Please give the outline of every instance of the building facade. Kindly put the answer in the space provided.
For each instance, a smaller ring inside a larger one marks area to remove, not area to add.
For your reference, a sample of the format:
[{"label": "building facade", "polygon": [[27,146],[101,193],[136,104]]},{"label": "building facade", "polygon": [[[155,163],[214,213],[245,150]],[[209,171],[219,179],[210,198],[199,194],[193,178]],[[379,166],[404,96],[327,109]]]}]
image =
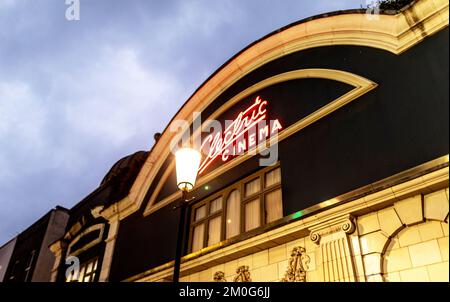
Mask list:
[{"label": "building facade", "polygon": [[[2,263],[4,259],[5,269],[3,280],[5,282],[47,282],[51,281],[51,270],[54,264],[55,260],[54,254],[49,250],[49,245],[63,235],[69,217],[68,210],[59,206],[50,211],[28,228],[17,236],[11,243],[4,246],[8,247],[6,251],[10,256],[3,259],[2,254]],[[5,252],[2,247],[1,252]]]},{"label": "building facade", "polygon": [[11,257],[14,249],[17,238],[18,237],[15,237],[1,247],[0,248],[0,282],[3,282],[5,277],[6,271],[10,262]]},{"label": "building facade", "polygon": [[[175,160],[170,145],[186,138],[203,151],[197,182],[189,196],[196,199],[190,203],[183,225],[181,282],[247,282],[424,281],[449,281],[448,245],[449,181],[448,0],[418,0],[399,11],[387,11],[368,16],[365,10],[344,11],[308,18],[282,28],[253,43],[232,58],[207,79],[183,105],[149,152],[139,152],[119,161],[106,176],[100,187],[69,211],[70,218],[62,236],[49,245],[55,259],[51,274],[51,281],[172,281],[180,215],[179,202],[182,193],[177,189]],[[179,132],[179,121],[188,121],[188,127]]]},{"label": "building facade", "polygon": [[48,246],[55,256],[55,261],[51,271],[51,280],[62,282],[88,282],[107,281],[111,264],[111,257],[109,253],[110,246],[115,243],[110,234],[116,232],[116,226],[98,213],[104,208],[112,205],[126,197],[142,165],[148,156],[148,152],[140,151],[120,159],[113,166],[100,183],[99,187],[72,208],[69,213],[70,217],[64,235]]},{"label": "building facade", "polygon": [[[172,125],[178,120],[202,123],[192,117],[194,112],[201,112],[203,125],[209,120],[238,122],[239,118],[255,121],[265,120],[270,129],[262,128],[255,133],[224,130],[221,135],[236,138],[230,149],[217,142],[225,155],[217,156],[212,152],[203,157],[196,188],[191,194],[197,198],[186,218],[181,276],[184,281],[448,281],[448,1],[421,0],[397,13],[385,13],[372,20],[362,11],[341,12],[307,19],[281,29],[255,42],[227,62],[202,85],[173,118]],[[116,225],[109,279],[119,281],[170,281],[172,277],[179,212],[172,209],[182,195],[176,188],[175,163],[168,146],[176,134],[169,125],[151,151],[127,198],[99,213]],[[272,129],[276,129],[277,160],[275,166],[261,167],[261,159],[268,157],[248,150],[255,146],[273,142]],[[203,142],[214,138],[200,133]],[[231,156],[238,149],[243,155]]]}]

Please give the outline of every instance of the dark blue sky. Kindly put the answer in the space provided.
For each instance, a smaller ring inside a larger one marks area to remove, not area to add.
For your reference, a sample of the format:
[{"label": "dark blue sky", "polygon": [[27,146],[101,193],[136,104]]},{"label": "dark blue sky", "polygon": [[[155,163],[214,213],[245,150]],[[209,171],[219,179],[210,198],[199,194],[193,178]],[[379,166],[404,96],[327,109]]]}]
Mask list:
[{"label": "dark blue sky", "polygon": [[65,17],[67,7],[64,0],[0,0],[0,246],[26,228],[56,205],[70,208],[97,187],[111,166],[120,158],[135,151],[150,149],[153,143],[153,133],[162,131],[179,108],[206,78],[233,55],[252,42],[281,27],[306,17],[326,12],[365,6],[365,0],[283,0],[279,1],[257,0],[194,0],[166,1],[144,0],[80,0],[80,21],[67,21]]}]

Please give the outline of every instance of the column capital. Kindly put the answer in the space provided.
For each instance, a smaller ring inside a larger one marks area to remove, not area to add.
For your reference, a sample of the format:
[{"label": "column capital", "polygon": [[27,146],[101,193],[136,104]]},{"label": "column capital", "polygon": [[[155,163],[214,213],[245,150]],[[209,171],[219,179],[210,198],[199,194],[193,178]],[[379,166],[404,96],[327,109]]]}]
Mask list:
[{"label": "column capital", "polygon": [[355,218],[350,214],[346,214],[339,217],[324,221],[321,222],[309,228],[311,241],[317,244],[320,244],[320,241],[323,236],[328,235],[335,233],[342,232],[346,234],[351,234],[356,230],[355,222]]}]

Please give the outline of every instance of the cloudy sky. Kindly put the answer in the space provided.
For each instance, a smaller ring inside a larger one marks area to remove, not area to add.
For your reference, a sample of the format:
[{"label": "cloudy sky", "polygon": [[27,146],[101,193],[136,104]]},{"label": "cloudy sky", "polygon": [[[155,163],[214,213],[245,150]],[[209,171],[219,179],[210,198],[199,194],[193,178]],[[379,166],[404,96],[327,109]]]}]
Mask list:
[{"label": "cloudy sky", "polygon": [[65,0],[0,0],[0,245],[21,232],[56,205],[70,208],[97,187],[111,166],[120,158],[136,151],[150,149],[153,143],[153,133],[162,131],[179,108],[203,81],[228,59],[247,45],[274,30],[303,18],[330,11],[361,7],[367,0],[185,0],[173,1],[139,0],[80,0],[80,21],[67,21]]}]

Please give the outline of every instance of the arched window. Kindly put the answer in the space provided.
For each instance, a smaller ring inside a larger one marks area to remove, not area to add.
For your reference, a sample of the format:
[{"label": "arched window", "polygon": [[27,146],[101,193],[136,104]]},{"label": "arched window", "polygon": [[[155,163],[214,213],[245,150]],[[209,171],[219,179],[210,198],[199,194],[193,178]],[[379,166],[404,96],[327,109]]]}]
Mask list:
[{"label": "arched window", "polygon": [[240,191],[236,189],[231,192],[228,197],[226,204],[227,208],[226,215],[226,239],[236,236],[240,233],[240,218],[241,198]]}]

